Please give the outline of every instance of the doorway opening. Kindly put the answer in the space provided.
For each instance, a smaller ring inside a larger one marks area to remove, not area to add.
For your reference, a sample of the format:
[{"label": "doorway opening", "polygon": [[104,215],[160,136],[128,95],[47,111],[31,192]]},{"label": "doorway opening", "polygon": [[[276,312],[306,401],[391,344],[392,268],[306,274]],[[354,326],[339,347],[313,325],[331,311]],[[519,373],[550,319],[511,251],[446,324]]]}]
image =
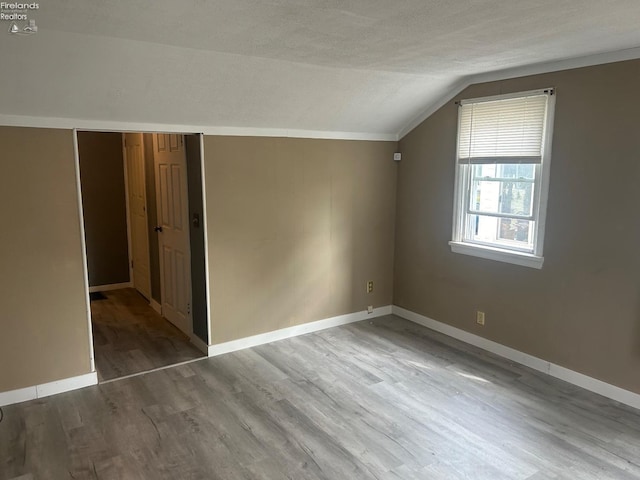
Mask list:
[{"label": "doorway opening", "polygon": [[202,139],[200,134],[78,131],[76,136],[83,211],[95,365],[99,381],[103,382],[197,359],[206,356],[209,334],[206,277],[204,206],[202,180],[203,164]]}]

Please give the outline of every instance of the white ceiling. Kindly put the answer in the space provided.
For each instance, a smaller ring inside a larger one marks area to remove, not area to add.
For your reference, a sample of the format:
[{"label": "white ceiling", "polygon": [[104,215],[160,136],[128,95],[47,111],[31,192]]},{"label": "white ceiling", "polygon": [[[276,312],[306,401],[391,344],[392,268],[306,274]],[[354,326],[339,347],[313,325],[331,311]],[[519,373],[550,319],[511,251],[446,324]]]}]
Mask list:
[{"label": "white ceiling", "polygon": [[636,0],[395,0],[314,0],[107,0],[45,0],[34,14],[40,32],[31,36],[0,35],[0,81],[3,87],[1,116],[58,117],[86,121],[176,126],[185,125],[199,128],[228,127],[229,132],[312,132],[368,138],[395,138],[457,88],[480,74],[602,53],[640,47],[640,1]]}]

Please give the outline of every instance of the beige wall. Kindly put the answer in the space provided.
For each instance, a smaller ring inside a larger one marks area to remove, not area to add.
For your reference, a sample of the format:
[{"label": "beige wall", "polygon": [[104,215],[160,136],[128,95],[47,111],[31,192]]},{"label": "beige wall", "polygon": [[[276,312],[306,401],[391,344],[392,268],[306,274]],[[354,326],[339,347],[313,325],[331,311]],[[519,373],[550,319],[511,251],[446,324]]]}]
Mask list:
[{"label": "beige wall", "polygon": [[2,174],[0,178],[0,205],[3,224],[0,230],[0,323],[2,327],[0,338],[0,392],[39,384],[90,372],[90,360],[80,227],[74,158],[73,134],[68,130],[59,130],[0,127],[0,144],[2,148]]},{"label": "beige wall", "polygon": [[[635,253],[640,240],[640,222],[636,221],[637,185],[640,174],[638,120],[634,110],[639,103],[640,60],[472,86],[460,98],[555,86],[557,97],[544,268],[537,270],[451,253],[448,244],[451,230],[457,109],[451,101],[400,142],[404,160],[398,164],[391,160],[396,143],[272,138],[205,137],[205,173],[210,262],[213,341],[218,343],[377,306],[393,303],[622,387],[640,393],[640,257]],[[80,234],[71,131],[0,127],[4,169],[0,181],[3,227],[0,231],[0,303],[1,307],[0,364],[12,367],[0,369],[0,392],[87,373],[90,369]],[[482,329],[473,322],[477,308],[486,311],[487,325]],[[375,293],[365,294],[365,281],[375,280]]]},{"label": "beige wall", "polygon": [[84,220],[88,268],[89,286],[97,286],[130,282],[125,182],[122,140],[122,133],[78,132],[78,141]]},{"label": "beige wall", "polygon": [[[636,112],[640,101],[640,61],[632,61],[470,86],[458,99],[548,87],[557,89],[550,186],[543,269],[539,270],[451,253],[448,243],[451,237],[457,109],[452,100],[399,142],[404,157],[399,167],[395,253],[395,304],[610,383],[640,393],[640,231],[638,216],[640,168],[640,120]],[[475,325],[475,310],[486,311],[486,327]]]},{"label": "beige wall", "polygon": [[[396,173],[397,165],[392,159],[396,142],[369,142],[268,138],[205,137],[212,312],[214,344],[342,314],[365,310],[368,305],[381,306],[391,304]],[[0,363],[13,367],[0,370],[0,392],[39,384],[90,372],[90,359],[73,148],[72,131],[0,127],[5,171],[0,180],[5,227],[0,232],[2,274],[0,281],[3,332],[0,338]],[[366,280],[375,280],[374,294],[365,293]]]},{"label": "beige wall", "polygon": [[[397,143],[270,138],[225,137],[205,136],[205,172],[211,283],[210,287],[213,343],[219,343],[342,314],[365,310],[368,305],[390,305],[392,297],[393,237],[397,164],[391,159]],[[366,280],[375,280],[374,294],[366,294],[365,289]]]}]

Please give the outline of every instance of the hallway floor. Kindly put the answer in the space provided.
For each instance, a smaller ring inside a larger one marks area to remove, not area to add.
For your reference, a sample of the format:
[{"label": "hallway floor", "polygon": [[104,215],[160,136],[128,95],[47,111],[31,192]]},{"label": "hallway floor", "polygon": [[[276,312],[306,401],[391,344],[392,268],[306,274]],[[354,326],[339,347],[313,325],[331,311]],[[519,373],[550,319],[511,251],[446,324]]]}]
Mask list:
[{"label": "hallway floor", "polygon": [[186,335],[150,307],[145,299],[134,288],[103,292],[105,299],[91,301],[92,320],[96,366],[99,381],[102,382],[191,360],[206,356],[190,343]]}]

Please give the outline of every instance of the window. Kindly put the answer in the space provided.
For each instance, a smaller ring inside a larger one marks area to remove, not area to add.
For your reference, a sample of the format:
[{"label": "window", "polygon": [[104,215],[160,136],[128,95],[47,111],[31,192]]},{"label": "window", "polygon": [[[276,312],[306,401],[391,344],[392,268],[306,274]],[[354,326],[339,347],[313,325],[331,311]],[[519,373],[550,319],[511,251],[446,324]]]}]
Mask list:
[{"label": "window", "polygon": [[541,269],[549,172],[551,138],[555,97],[553,88],[535,91],[466,100],[459,102],[459,114],[454,212],[453,238],[450,243],[452,251]]}]

